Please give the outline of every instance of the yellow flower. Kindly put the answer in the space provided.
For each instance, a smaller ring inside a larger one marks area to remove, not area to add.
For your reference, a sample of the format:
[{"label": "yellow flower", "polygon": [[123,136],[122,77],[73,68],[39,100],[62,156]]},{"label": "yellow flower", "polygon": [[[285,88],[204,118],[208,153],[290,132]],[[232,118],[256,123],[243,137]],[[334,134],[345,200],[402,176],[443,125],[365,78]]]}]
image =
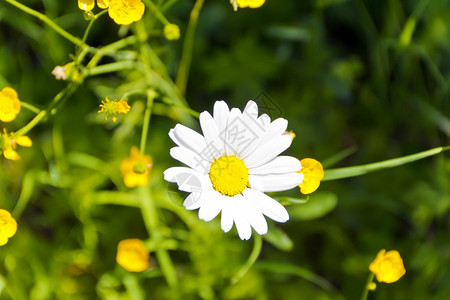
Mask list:
[{"label": "yellow flower", "polygon": [[122,25],[128,25],[132,23],[141,19],[144,13],[145,9],[145,5],[139,0],[111,0],[109,4],[109,12],[108,10],[109,15],[117,24]]},{"label": "yellow flower", "polygon": [[110,101],[106,96],[105,100],[98,106],[101,108],[98,112],[99,113],[105,112],[105,119],[108,120],[108,116],[111,115],[114,123],[117,121],[117,114],[121,114],[119,113],[126,114],[130,109],[130,107],[127,102],[123,100],[117,101],[116,100],[112,101]]},{"label": "yellow flower", "polygon": [[3,209],[0,209],[0,246],[1,246],[5,245],[8,241],[8,239],[12,237],[16,233],[17,229],[17,223],[14,218],[13,218],[9,212]]},{"label": "yellow flower", "polygon": [[14,133],[12,132],[8,134],[6,130],[7,129],[4,129],[4,133],[0,135],[0,148],[1,150],[2,148],[4,157],[10,160],[19,160],[20,158],[19,154],[15,151],[18,145],[25,147],[30,147],[32,146],[32,142],[30,138],[28,136],[24,136],[14,137]]},{"label": "yellow flower", "polygon": [[301,193],[305,194],[309,194],[314,192],[319,187],[321,179],[324,177],[324,171],[321,163],[314,159],[306,158],[301,160],[302,169],[298,172],[304,175],[303,182],[299,185]]},{"label": "yellow flower", "polygon": [[133,272],[141,272],[146,270],[149,266],[149,253],[142,240],[138,239],[126,239],[119,242],[117,251],[116,260],[118,264],[128,271]]},{"label": "yellow flower", "polygon": [[406,272],[403,263],[403,261],[398,251],[392,250],[387,252],[383,248],[378,254],[374,261],[369,265],[369,270],[375,274],[378,281],[380,282],[391,283],[395,282],[401,278]]},{"label": "yellow flower", "polygon": [[94,7],[95,3],[94,4],[94,0],[78,0],[78,5],[79,9],[80,9],[87,12],[87,11],[91,11]]},{"label": "yellow flower", "polygon": [[132,188],[138,186],[143,186],[147,185],[150,179],[150,175],[152,168],[152,160],[150,156],[146,155],[142,155],[137,147],[133,146],[130,151],[130,157],[126,158],[121,162],[120,169],[124,182],[127,187]]},{"label": "yellow flower", "polygon": [[265,2],[265,0],[230,0],[230,2],[232,5],[235,11],[236,11],[238,7],[243,8],[248,7],[253,8],[257,8],[262,6]]},{"label": "yellow flower", "polygon": [[179,27],[175,24],[166,24],[164,28],[164,36],[165,36],[167,40],[178,40],[180,37],[180,31]]},{"label": "yellow flower", "polygon": [[104,9],[108,8],[110,1],[111,0],[97,0],[97,6],[102,9]]},{"label": "yellow flower", "polygon": [[14,89],[9,87],[4,87],[0,92],[0,121],[5,122],[9,122],[14,120],[19,112],[21,108],[21,104],[17,93]]}]

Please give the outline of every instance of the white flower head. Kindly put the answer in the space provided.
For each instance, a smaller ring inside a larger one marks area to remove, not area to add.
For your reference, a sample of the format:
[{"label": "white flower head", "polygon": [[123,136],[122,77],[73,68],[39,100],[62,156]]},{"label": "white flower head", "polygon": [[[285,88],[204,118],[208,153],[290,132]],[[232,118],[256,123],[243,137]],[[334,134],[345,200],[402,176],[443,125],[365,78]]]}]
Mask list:
[{"label": "white flower head", "polygon": [[241,240],[248,240],[251,236],[252,228],[260,235],[267,234],[268,226],[264,216],[278,222],[286,222],[289,218],[287,211],[280,203],[265,194],[265,192],[274,192],[287,190],[298,186],[303,180],[303,175],[298,173],[301,169],[301,163],[297,158],[279,155],[291,145],[292,140],[291,136],[284,134],[288,124],[287,120],[279,118],[271,122],[270,117],[264,113],[258,117],[258,105],[253,101],[249,101],[243,112],[236,108],[229,109],[225,101],[217,101],[214,105],[213,117],[206,111],[201,113],[199,118],[203,136],[193,130],[179,124],[169,131],[169,136],[178,145],[170,150],[171,156],[189,167],[171,167],[164,172],[164,179],[178,184],[179,190],[191,193],[182,204],[189,210],[199,209],[199,218],[205,221],[212,221],[221,211],[221,228],[226,232],[230,231],[234,223]]}]

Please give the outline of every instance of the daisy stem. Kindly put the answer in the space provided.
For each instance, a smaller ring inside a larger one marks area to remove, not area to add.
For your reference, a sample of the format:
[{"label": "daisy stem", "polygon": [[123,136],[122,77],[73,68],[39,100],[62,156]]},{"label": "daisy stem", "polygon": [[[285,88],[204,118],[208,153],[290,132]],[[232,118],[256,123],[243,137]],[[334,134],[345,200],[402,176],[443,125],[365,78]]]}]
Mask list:
[{"label": "daisy stem", "polygon": [[83,41],[67,32],[46,16],[43,14],[24,5],[14,0],[4,0],[7,2],[21,10],[39,19],[45,23],[62,36],[74,44],[81,47],[85,45]]},{"label": "daisy stem", "polygon": [[190,65],[191,65],[195,34],[198,20],[200,12],[203,6],[204,0],[197,0],[192,10],[190,16],[190,20],[186,32],[183,47],[182,56],[180,61],[180,65],[178,69],[176,80],[176,85],[178,88],[182,97],[184,97],[186,90],[187,83],[189,75]]},{"label": "daisy stem", "polygon": [[370,283],[372,282],[374,277],[374,273],[370,272],[362,294],[360,299],[362,300],[366,300],[368,295]]},{"label": "daisy stem", "polygon": [[[148,188],[141,188],[140,191],[141,198],[141,203],[140,207],[144,222],[147,229],[148,233],[153,239],[157,240],[161,237],[158,231],[158,221],[159,219],[157,210],[154,203],[153,199],[150,195]],[[166,249],[158,247],[155,252],[162,271],[165,277],[168,284],[171,288],[175,288],[178,284],[178,281],[175,268],[169,254]]]},{"label": "daisy stem", "polygon": [[239,282],[239,281],[251,268],[254,265],[260,254],[262,249],[262,236],[258,235],[254,235],[254,245],[251,253],[247,261],[238,271],[232,278],[231,280],[231,284],[233,285]]},{"label": "daisy stem", "polygon": [[144,116],[142,133],[141,138],[140,147],[140,151],[143,155],[145,153],[146,143],[147,141],[148,131],[151,115],[152,108],[154,100],[156,96],[156,92],[153,90],[148,90],[147,93],[147,100],[145,112]]}]

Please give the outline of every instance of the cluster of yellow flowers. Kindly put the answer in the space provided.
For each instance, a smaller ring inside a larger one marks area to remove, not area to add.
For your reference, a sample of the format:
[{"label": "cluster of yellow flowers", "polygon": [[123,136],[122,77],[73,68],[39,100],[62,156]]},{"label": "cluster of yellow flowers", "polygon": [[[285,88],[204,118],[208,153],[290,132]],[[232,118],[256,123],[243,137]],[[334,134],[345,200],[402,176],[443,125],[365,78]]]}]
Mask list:
[{"label": "cluster of yellow flowers", "polygon": [[[141,0],[97,0],[97,6],[101,9],[108,9],[108,13],[111,18],[119,25],[128,25],[141,19],[143,15],[145,10],[145,6]],[[89,12],[93,9],[95,5],[94,0],[78,0],[78,7],[85,12]]]},{"label": "cluster of yellow flowers", "polygon": [[[0,92],[0,121],[5,122],[9,122],[14,121],[21,109],[21,103],[18,97],[18,93],[14,89],[10,87],[4,87]],[[32,147],[32,142],[30,138],[26,136],[15,136],[14,132],[8,133],[6,129],[7,128],[3,128],[3,133],[0,133],[0,150],[2,150],[4,157],[10,160],[19,160],[20,158],[19,154],[15,150],[17,147],[17,145],[25,147]]]}]

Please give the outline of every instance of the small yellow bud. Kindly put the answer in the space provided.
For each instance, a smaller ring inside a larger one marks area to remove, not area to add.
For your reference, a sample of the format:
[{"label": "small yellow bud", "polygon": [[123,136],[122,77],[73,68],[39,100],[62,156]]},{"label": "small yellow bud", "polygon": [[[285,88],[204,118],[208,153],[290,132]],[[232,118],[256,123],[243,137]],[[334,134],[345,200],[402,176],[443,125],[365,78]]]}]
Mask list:
[{"label": "small yellow bud", "polygon": [[164,28],[164,35],[167,40],[178,40],[180,37],[180,28],[175,24],[166,24]]}]

